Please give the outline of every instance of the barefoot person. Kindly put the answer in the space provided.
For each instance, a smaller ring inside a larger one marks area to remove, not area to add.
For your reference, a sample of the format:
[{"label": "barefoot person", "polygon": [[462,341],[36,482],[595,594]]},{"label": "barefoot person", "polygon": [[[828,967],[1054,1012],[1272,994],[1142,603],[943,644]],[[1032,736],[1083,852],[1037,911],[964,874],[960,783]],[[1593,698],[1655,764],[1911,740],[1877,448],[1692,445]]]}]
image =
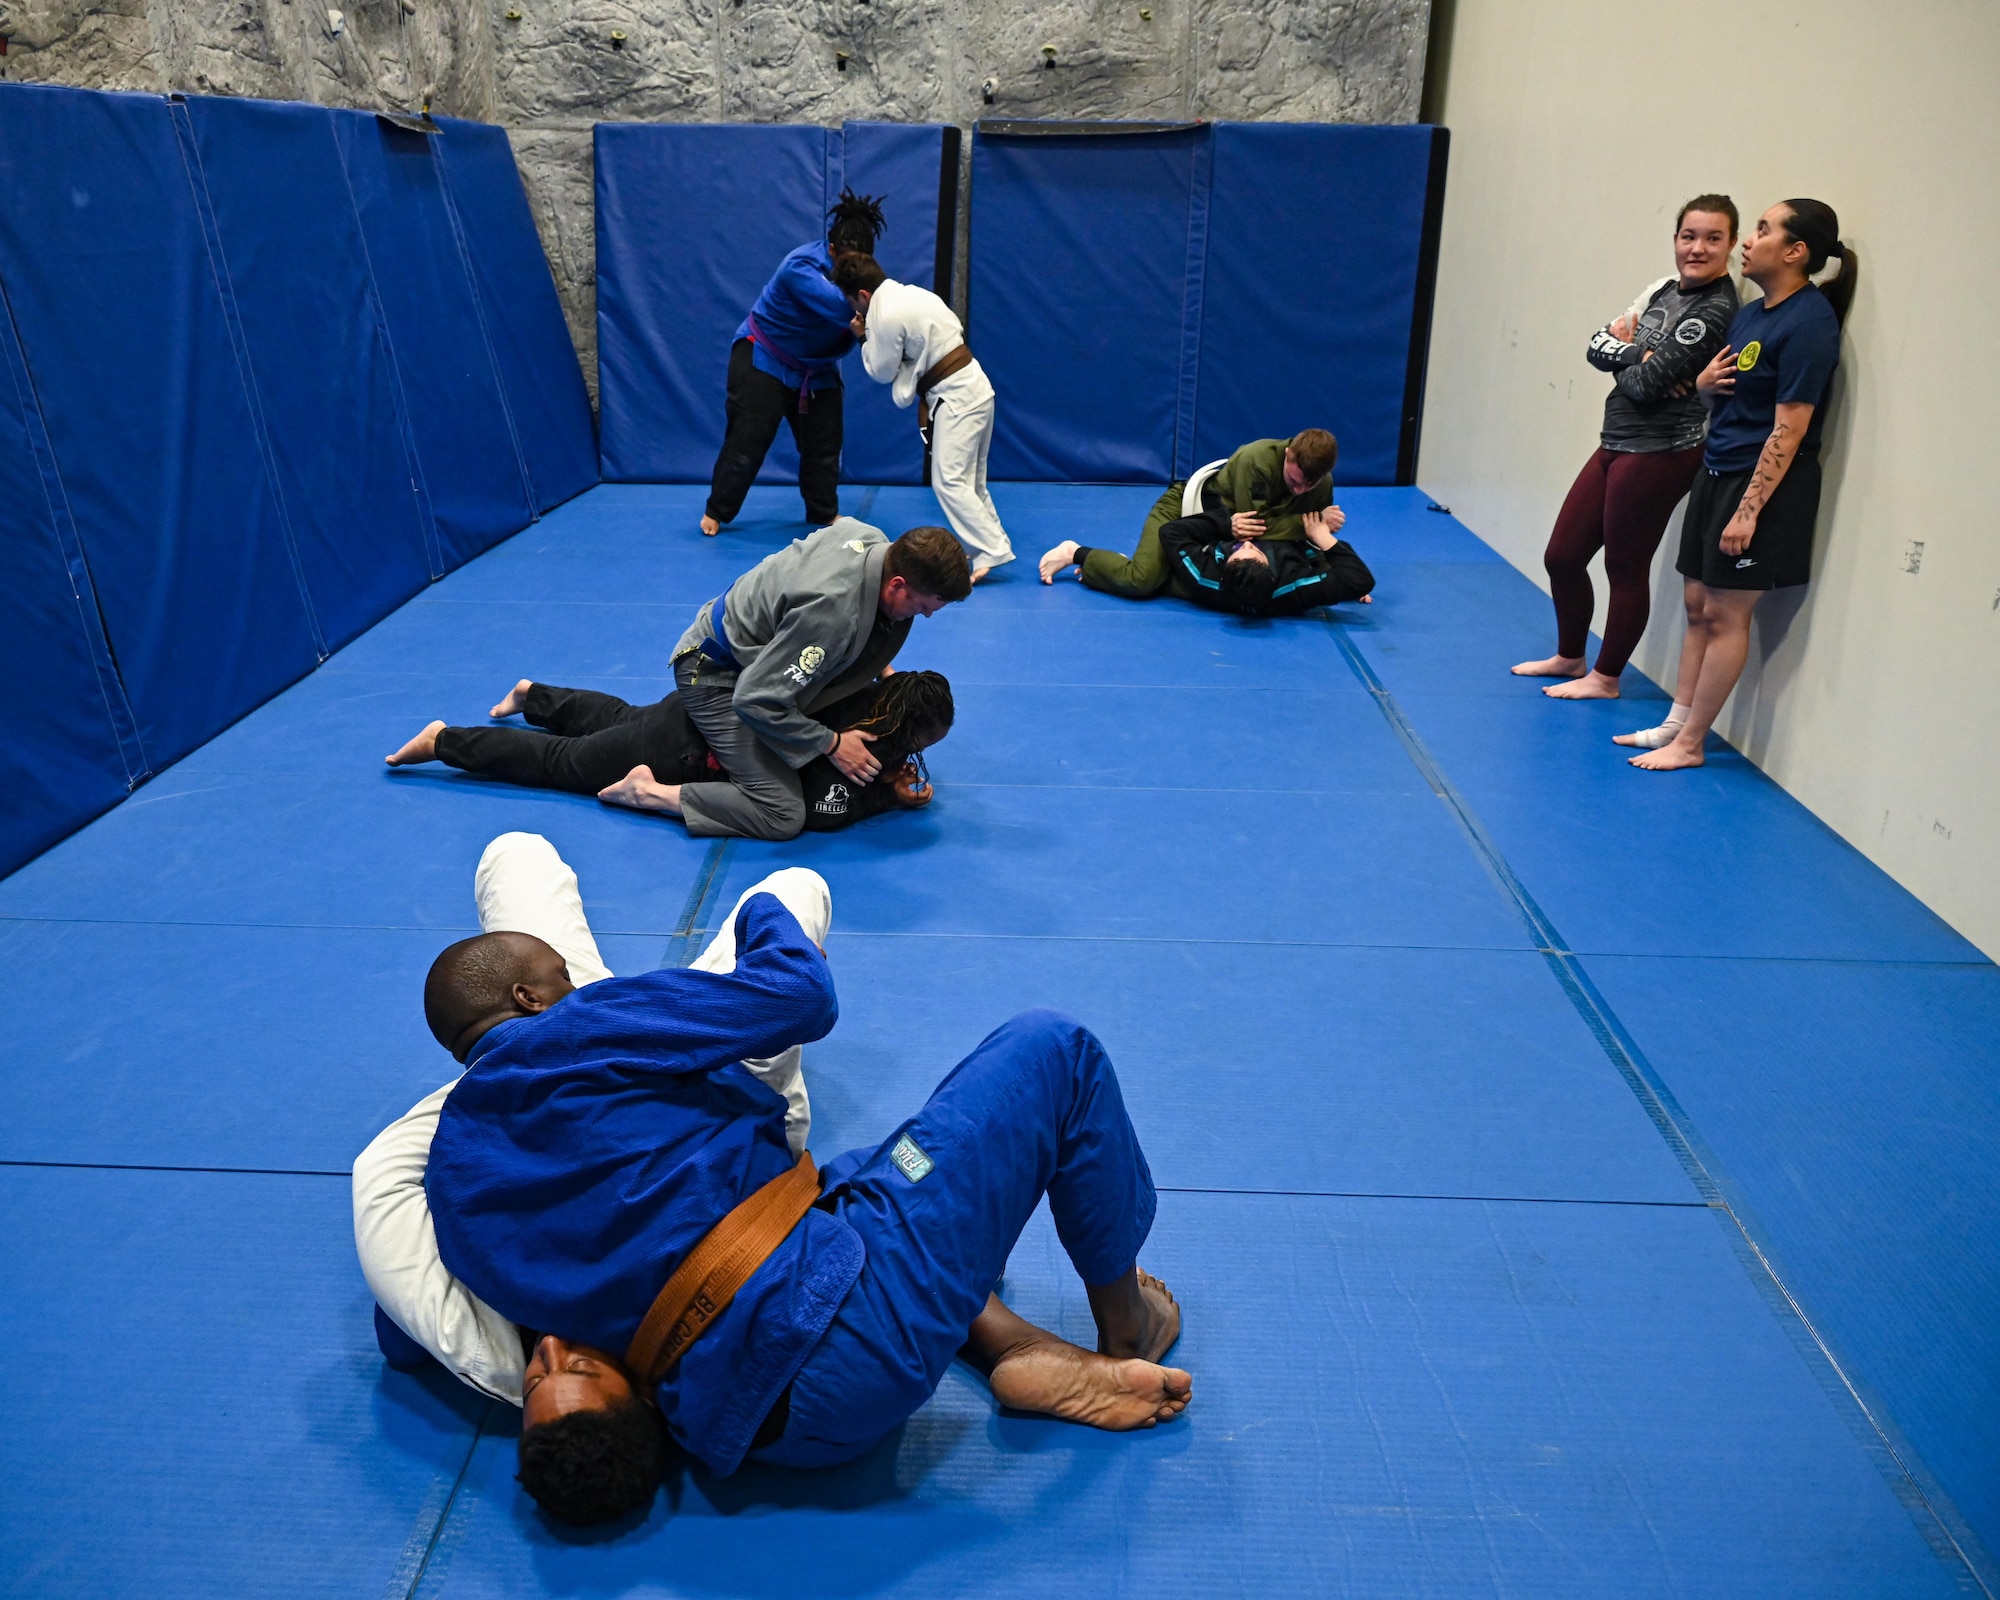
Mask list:
[{"label": "barefoot person", "polygon": [[[860,1455],[925,1403],[956,1356],[986,1374],[999,1404],[1117,1430],[1151,1427],[1178,1416],[1192,1398],[1189,1374],[1159,1364],[1179,1335],[1180,1311],[1166,1288],[1136,1265],[1157,1206],[1150,1176],[1104,1050],[1082,1025],[1048,1012],[1025,1013],[995,1031],[944,1080],[926,1107],[875,1148],[849,1152],[820,1172],[786,1140],[786,1103],[736,1066],[823,1037],[838,1013],[831,978],[816,941],[775,893],[750,893],[733,917],[734,963],[728,972],[669,969],[574,988],[561,952],[525,932],[489,932],[447,948],[426,980],[425,1013],[434,1035],[468,1069],[442,1102],[424,1182],[441,1269],[502,1319],[541,1333],[524,1370],[520,1482],[551,1516],[578,1524],[608,1521],[650,1504],[659,1476],[664,1431],[717,1474],[749,1460],[804,1467],[837,1465]],[[990,1290],[1043,1197],[1092,1305],[1100,1349],[1084,1351],[1016,1317]]]},{"label": "barefoot person", "polygon": [[873,683],[896,656],[916,617],[927,617],[971,592],[965,554],[949,530],[934,526],[912,528],[891,544],[879,530],[846,517],[772,554],[701,608],[673,652],[674,674],[681,704],[723,771],[715,780],[661,785],[635,770],[599,798],[680,817],[694,836],[790,840],[803,830],[806,812],[800,769],[822,755],[851,783],[870,784],[882,773],[873,735],[857,727],[837,732],[814,715]]},{"label": "barefoot person", "polygon": [[1199,469],[1188,481],[1171,483],[1147,517],[1136,552],[1130,558],[1111,550],[1087,548],[1070,539],[1045,552],[1038,565],[1042,582],[1051,584],[1058,573],[1075,564],[1085,586],[1134,599],[1150,598],[1170,583],[1170,564],[1161,540],[1166,524],[1193,515],[1219,515],[1220,532],[1241,540],[1307,541],[1305,516],[1331,507],[1331,474],[1338,448],[1331,433],[1309,427],[1288,440],[1264,439],[1242,446],[1226,459]]},{"label": "barefoot person", "polygon": [[853,331],[862,341],[862,362],[868,377],[892,386],[892,397],[898,408],[919,407],[919,426],[931,449],[931,486],[954,532],[968,551],[973,584],[1016,557],[987,486],[987,462],[994,429],[995,397],[990,383],[965,341],[962,324],[944,301],[933,292],[888,278],[872,256],[851,254],[838,263],[833,276],[855,309]]},{"label": "barefoot person", "polygon": [[798,247],[784,258],[735,334],[727,375],[726,435],[712,472],[711,491],[699,526],[711,537],[737,516],[783,420],[789,425],[800,456],[799,484],[808,523],[829,524],[838,516],[838,479],[844,434],[840,359],[854,348],[847,297],[831,280],[837,264],[846,254],[871,254],[885,224],[878,199],[845,191],[829,214],[827,239]]},{"label": "barefoot person", "polygon": [[[631,804],[630,796],[721,777],[721,766],[691,720],[677,691],[655,705],[637,706],[596,691],[555,687],[523,679],[490,712],[496,720],[519,714],[543,735],[515,727],[452,727],[435,720],[386,760],[393,768],[435,761],[503,781],[597,796],[612,803]],[[948,734],[955,717],[949,682],[936,672],[896,672],[886,667],[882,678],[817,713],[835,731],[856,730],[870,736],[881,773],[871,782],[854,782],[822,755],[800,769],[805,831],[833,831],[895,808],[916,809],[929,803],[934,793],[921,754]]]},{"label": "barefoot person", "polygon": [[[1836,212],[1818,200],[1794,199],[1769,208],[1742,247],[1744,276],[1763,290],[1763,299],[1743,307],[1731,325],[1727,344],[1698,376],[1699,391],[1711,410],[1709,436],[1685,516],[1677,568],[1685,580],[1687,623],[1673,706],[1665,723],[1615,740],[1646,750],[1630,764],[1650,771],[1701,766],[1705,737],[1737,682],[1747,658],[1751,617],[1763,592],[1808,582],[1821,478],[1818,456],[1827,387],[1838,364],[1841,326],[1855,290],[1856,256],[1839,238]],[[1824,290],[1809,280],[1833,259],[1840,264]]]},{"label": "barefoot person", "polygon": [[[1739,232],[1737,208],[1728,196],[1705,193],[1681,207],[1673,239],[1676,274],[1652,286],[1634,308],[1592,336],[1586,356],[1592,366],[1615,375],[1605,405],[1600,447],[1585,464],[1564,501],[1545,553],[1559,636],[1556,656],[1513,666],[1516,675],[1565,679],[1543,690],[1550,697],[1570,699],[1618,698],[1621,673],[1647,625],[1651,600],[1651,563],[1673,509],[1685,495],[1700,463],[1708,411],[1694,391],[1694,380],[1723,344],[1739,303],[1727,266]],[[1611,597],[1596,667],[1586,673],[1584,654],[1595,601],[1587,563],[1602,548]]]}]

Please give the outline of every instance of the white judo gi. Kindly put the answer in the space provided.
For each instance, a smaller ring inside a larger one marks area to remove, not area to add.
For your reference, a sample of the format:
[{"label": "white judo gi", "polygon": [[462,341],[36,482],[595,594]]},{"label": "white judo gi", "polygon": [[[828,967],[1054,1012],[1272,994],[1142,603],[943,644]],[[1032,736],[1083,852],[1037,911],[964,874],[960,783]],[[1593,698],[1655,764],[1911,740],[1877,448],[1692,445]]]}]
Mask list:
[{"label": "white judo gi", "polygon": [[[380,1134],[355,1161],[352,1178],[355,1237],[364,1275],[383,1313],[462,1381],[494,1397],[521,1404],[525,1360],[516,1326],[475,1296],[441,1263],[424,1183],[432,1140],[454,1080],[430,1094]],[[475,895],[482,932],[526,932],[542,939],[562,956],[577,988],[613,975],[603,963],[584,913],[575,875],[545,837],[519,832],[500,835],[484,851],[475,875]],[[736,912],[751,893],[771,892],[791,911],[808,937],[824,947],[831,915],[830,890],[816,872],[786,867],[746,890],[710,944],[692,965],[696,970],[724,973],[734,970]],[[774,1058],[746,1061],[745,1067],[788,1101],[786,1138],[794,1154],[804,1150],[811,1124],[800,1046]]]},{"label": "white judo gi", "polygon": [[[977,360],[939,381],[926,395],[931,415],[932,487],[955,534],[966,548],[974,569],[992,568],[1014,559],[1014,552],[987,487],[987,462],[994,428],[995,393]],[[916,401],[918,381],[943,357],[965,343],[962,325],[938,294],[887,278],[869,299],[861,358],[869,378],[891,384],[894,404],[906,409]]]}]

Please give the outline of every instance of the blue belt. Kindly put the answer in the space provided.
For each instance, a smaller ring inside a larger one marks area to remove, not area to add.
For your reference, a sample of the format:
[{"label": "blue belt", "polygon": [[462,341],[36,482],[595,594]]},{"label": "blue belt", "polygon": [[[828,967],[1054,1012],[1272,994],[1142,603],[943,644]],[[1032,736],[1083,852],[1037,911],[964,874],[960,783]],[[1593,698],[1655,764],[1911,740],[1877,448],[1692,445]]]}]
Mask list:
[{"label": "blue belt", "polygon": [[728,591],[723,596],[711,601],[706,609],[711,635],[698,646],[699,653],[726,669],[740,672],[743,668],[728,646],[723,620]]}]

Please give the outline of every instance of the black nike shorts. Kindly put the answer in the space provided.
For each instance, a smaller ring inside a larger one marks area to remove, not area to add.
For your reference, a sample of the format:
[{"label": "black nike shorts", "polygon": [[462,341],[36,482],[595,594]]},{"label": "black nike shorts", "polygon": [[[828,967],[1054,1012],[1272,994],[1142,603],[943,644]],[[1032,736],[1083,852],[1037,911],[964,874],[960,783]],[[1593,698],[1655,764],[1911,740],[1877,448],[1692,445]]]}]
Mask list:
[{"label": "black nike shorts", "polygon": [[1817,459],[1795,460],[1758,515],[1757,527],[1747,548],[1737,556],[1724,555],[1719,544],[1750,480],[1752,472],[1715,474],[1704,467],[1696,471],[1685,514],[1676,568],[1682,576],[1716,589],[1762,590],[1803,585],[1809,581],[1815,523],[1821,488],[1820,464]]}]

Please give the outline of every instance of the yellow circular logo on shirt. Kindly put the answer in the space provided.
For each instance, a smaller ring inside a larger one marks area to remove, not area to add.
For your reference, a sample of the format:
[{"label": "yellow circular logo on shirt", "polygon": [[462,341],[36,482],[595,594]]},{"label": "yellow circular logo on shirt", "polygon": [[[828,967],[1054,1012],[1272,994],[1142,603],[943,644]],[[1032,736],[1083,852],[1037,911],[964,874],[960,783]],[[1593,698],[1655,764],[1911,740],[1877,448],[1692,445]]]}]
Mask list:
[{"label": "yellow circular logo on shirt", "polygon": [[1761,341],[1752,340],[1743,348],[1737,359],[1736,366],[1739,371],[1748,372],[1755,367],[1761,352]]}]

